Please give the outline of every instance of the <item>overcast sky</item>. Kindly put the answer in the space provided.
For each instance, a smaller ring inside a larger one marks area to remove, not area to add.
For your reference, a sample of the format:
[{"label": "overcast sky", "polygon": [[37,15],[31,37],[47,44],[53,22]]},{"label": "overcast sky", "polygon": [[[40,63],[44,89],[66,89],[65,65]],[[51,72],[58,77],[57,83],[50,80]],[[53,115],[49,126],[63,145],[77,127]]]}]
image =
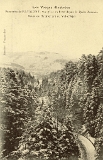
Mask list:
[{"label": "overcast sky", "polygon": [[[98,54],[98,52],[102,49],[103,45],[103,1],[98,0],[91,0],[89,3],[89,0],[79,0],[77,4],[76,2],[78,1],[74,0],[61,0],[57,0],[56,2],[52,0],[25,0],[20,0],[16,1],[12,0],[7,0],[9,1],[3,0],[5,1],[0,2],[0,38],[0,54],[2,54],[4,49],[4,45],[3,41],[4,37],[3,31],[6,30],[6,49],[7,55],[9,51],[13,54],[15,52],[27,52],[29,51],[42,52],[46,51],[59,53],[70,58],[77,58],[81,56],[83,54]],[[26,15],[28,14],[12,13],[7,13],[4,11],[9,10],[7,11],[14,10],[32,10],[32,6],[46,6],[50,7],[59,6],[65,6],[70,7],[69,11],[78,11],[76,12],[83,11],[95,11],[99,13],[84,13],[80,14],[80,13],[76,14],[76,17],[72,18],[31,18]]]}]

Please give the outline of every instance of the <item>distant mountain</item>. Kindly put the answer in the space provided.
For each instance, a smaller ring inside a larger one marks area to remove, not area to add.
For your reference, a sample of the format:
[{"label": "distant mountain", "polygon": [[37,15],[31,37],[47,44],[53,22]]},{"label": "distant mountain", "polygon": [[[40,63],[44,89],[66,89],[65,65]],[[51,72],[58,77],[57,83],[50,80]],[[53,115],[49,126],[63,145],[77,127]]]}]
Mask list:
[{"label": "distant mountain", "polygon": [[11,58],[5,55],[0,55],[0,67],[6,67],[7,69],[7,67],[20,69],[24,69],[24,67],[18,64],[14,63],[13,63]]},{"label": "distant mountain", "polygon": [[23,69],[38,77],[39,76],[40,78],[40,76],[48,74],[54,71],[55,71],[59,70],[63,68],[65,64],[68,60],[58,53],[48,52],[27,52],[25,53],[9,53],[6,55],[2,55],[1,60],[2,58],[1,63],[2,61],[2,66],[6,66],[11,67]]}]

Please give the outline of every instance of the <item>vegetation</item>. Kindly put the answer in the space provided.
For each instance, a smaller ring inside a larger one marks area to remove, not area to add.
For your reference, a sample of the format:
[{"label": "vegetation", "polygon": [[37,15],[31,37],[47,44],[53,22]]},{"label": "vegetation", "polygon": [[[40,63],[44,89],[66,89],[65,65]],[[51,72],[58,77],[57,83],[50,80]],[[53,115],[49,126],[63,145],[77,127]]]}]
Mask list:
[{"label": "vegetation", "polygon": [[95,138],[95,145],[97,152],[97,159],[100,160],[103,158],[103,49],[97,56],[91,55],[86,56],[82,55],[81,59],[77,62],[69,61],[61,71],[53,72],[47,76],[43,76],[42,80],[36,79],[29,73],[24,72],[23,70],[19,70],[7,68],[1,68],[0,77],[0,99],[1,121],[2,145],[2,151],[1,158],[11,159],[9,158],[16,159],[16,160],[20,158],[25,159],[50,159],[54,160],[65,159],[78,159],[80,153],[76,136],[74,136],[81,132],[82,126],[85,126],[87,132],[89,133],[91,137]]}]

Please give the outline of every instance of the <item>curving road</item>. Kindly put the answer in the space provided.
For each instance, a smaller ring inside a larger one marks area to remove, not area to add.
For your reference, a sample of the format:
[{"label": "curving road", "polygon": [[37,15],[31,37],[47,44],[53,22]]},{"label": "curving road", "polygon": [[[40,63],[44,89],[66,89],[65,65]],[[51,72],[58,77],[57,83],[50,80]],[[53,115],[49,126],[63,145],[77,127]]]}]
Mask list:
[{"label": "curving road", "polygon": [[81,156],[82,159],[80,160],[95,160],[95,157],[96,153],[95,149],[93,145],[88,139],[81,135],[78,135],[78,141],[81,152],[82,158]]}]

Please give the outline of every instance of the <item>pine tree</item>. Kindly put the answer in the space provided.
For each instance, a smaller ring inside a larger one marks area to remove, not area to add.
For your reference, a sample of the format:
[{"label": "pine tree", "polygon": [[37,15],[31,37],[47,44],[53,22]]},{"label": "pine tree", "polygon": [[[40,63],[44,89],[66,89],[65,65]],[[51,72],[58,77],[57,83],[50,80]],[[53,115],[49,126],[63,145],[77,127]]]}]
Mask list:
[{"label": "pine tree", "polygon": [[23,143],[26,143],[28,147],[29,153],[28,152],[28,157],[32,157],[32,156],[37,158],[46,159],[52,159],[54,157],[55,159],[56,155],[57,151],[56,152],[57,135],[57,131],[55,127],[54,126],[52,116],[51,108],[48,107],[44,104],[42,109],[38,106],[35,112],[35,120],[30,122],[30,124],[27,124],[27,126],[26,130],[23,135]]},{"label": "pine tree", "polygon": [[98,109],[100,104],[100,100],[99,96],[98,89],[97,79],[95,79],[93,83],[92,91],[90,96],[88,96],[85,106],[84,111],[84,118],[87,129],[91,136],[95,137],[95,132],[96,122],[95,122],[97,114]]},{"label": "pine tree", "polygon": [[59,140],[59,146],[60,154],[60,158],[68,158],[66,159],[72,158],[72,160],[75,156],[75,159],[78,159],[79,153],[79,149],[77,145],[76,139],[73,134],[73,128],[70,120],[67,118],[65,122],[65,124],[66,125],[62,126],[62,128]]},{"label": "pine tree", "polygon": [[[1,100],[1,105],[0,107],[3,119],[1,124],[3,129],[2,133],[3,135],[3,145],[2,147],[4,156],[8,156],[12,152],[17,150],[23,131],[23,130],[25,126],[25,122],[28,121],[29,117],[33,117],[31,115],[34,111],[37,105],[36,102],[36,95],[32,88],[32,87],[29,86],[33,84],[31,84],[27,85],[28,81],[24,83],[23,82],[23,78],[27,76],[26,75],[24,72],[22,77],[22,72],[16,70],[15,72],[14,70],[7,68],[9,69],[1,69],[1,91],[2,91],[0,96]],[[30,76],[29,78],[31,78]]]}]

